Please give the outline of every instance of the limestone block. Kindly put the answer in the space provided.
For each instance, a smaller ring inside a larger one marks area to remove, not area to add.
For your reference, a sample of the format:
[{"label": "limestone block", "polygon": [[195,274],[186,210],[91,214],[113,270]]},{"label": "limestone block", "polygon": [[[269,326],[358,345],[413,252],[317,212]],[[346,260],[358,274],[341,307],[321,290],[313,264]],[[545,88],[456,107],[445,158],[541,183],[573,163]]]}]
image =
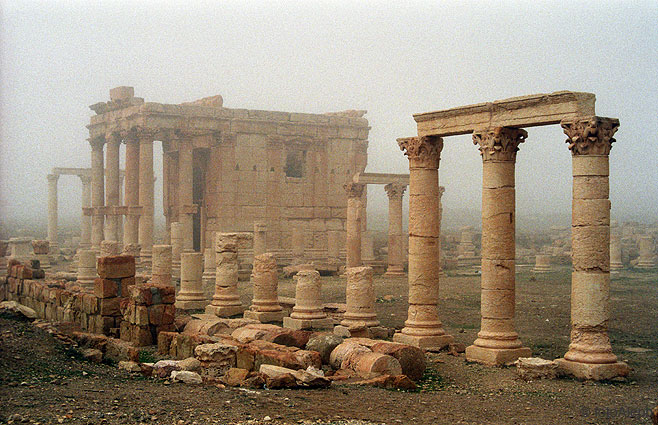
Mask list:
[{"label": "limestone block", "polygon": [[526,358],[528,357],[523,357],[516,360],[517,373],[521,379],[527,380],[548,379],[554,379],[557,375],[558,364],[556,362],[534,357]]}]

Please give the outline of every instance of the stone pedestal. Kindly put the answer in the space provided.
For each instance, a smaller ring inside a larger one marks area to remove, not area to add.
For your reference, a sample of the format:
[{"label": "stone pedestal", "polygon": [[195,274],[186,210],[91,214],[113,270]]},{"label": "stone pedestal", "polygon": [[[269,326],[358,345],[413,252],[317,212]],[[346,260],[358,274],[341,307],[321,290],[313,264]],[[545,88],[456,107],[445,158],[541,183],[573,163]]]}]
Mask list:
[{"label": "stone pedestal", "polygon": [[258,320],[262,323],[279,322],[283,321],[284,312],[278,301],[278,273],[276,259],[274,255],[270,253],[257,255],[254,259],[254,264],[251,277],[253,288],[253,297],[252,304],[248,310],[243,313],[245,318]]},{"label": "stone pedestal", "polygon": [[362,218],[362,197],[365,185],[351,182],[344,186],[347,193],[346,231],[346,268],[362,266],[362,239],[361,234],[362,226],[361,222]]},{"label": "stone pedestal", "polygon": [[538,254],[536,257],[535,267],[531,270],[536,273],[545,273],[551,271],[551,259],[550,255]]},{"label": "stone pedestal", "polygon": [[403,194],[406,189],[406,185],[386,184],[384,188],[387,194],[389,201],[388,246],[388,265],[385,276],[404,276],[404,262],[405,258],[402,221],[402,204]]},{"label": "stone pedestal", "polygon": [[8,242],[9,250],[9,260],[16,260],[21,262],[25,262],[29,261],[32,257],[33,253],[33,249],[31,243],[32,239],[28,237],[21,237],[19,238],[10,238]]},{"label": "stone pedestal", "polygon": [[158,285],[163,285],[172,286],[172,245],[154,245],[152,252],[152,267],[151,282]]},{"label": "stone pedestal", "polygon": [[346,310],[340,325],[348,328],[354,325],[378,326],[379,324],[375,310],[375,295],[373,283],[373,269],[370,267],[357,267],[353,268],[348,268],[345,273],[347,278],[346,295]]},{"label": "stone pedestal", "polygon": [[170,237],[172,249],[172,274],[176,279],[180,278],[181,255],[183,248],[183,234],[182,236],[183,229],[182,224],[178,222],[172,222],[170,226],[171,230],[170,229],[171,235]]},{"label": "stone pedestal", "polygon": [[283,327],[293,329],[329,329],[332,325],[332,321],[324,312],[321,297],[321,285],[320,276],[318,272],[314,270],[302,270],[295,275],[296,285],[296,294],[295,305],[290,316],[283,319]]},{"label": "stone pedestal", "polygon": [[475,265],[477,263],[477,259],[475,251],[475,247],[473,243],[473,228],[470,226],[466,226],[461,228],[461,235],[460,242],[458,246],[458,259],[457,257],[459,267],[467,267]]},{"label": "stone pedestal", "polygon": [[408,275],[409,289],[409,302],[408,317],[401,332],[394,335],[394,341],[426,349],[437,350],[446,346],[454,340],[452,336],[446,335],[438,316],[440,243],[438,169],[443,140],[437,137],[411,137],[398,140],[398,144],[408,157],[410,172],[409,197],[409,271]]},{"label": "stone pedestal", "polygon": [[466,348],[466,360],[497,366],[514,361],[520,357],[531,357],[531,349],[523,347],[514,326],[515,312],[515,162],[519,144],[525,141],[527,134],[526,130],[501,127],[473,133],[473,142],[479,146],[483,161],[482,215],[481,296],[481,329],[473,345]]},{"label": "stone pedestal", "polygon": [[215,253],[216,269],[215,292],[212,298],[211,304],[206,307],[206,313],[215,315],[221,317],[228,317],[241,314],[245,311],[241,303],[237,285],[238,285],[238,244],[239,234],[235,233],[221,233],[217,232],[215,238]]},{"label": "stone pedestal", "polygon": [[656,267],[653,249],[653,238],[648,235],[642,235],[639,240],[639,256],[637,266],[639,268],[643,268],[647,269]]},{"label": "stone pedestal", "polygon": [[183,252],[181,255],[181,283],[180,290],[176,297],[176,308],[186,310],[192,310],[203,309],[208,303],[202,286],[203,256],[201,253],[191,252]]},{"label": "stone pedestal", "polygon": [[92,250],[81,250],[78,252],[79,256],[79,261],[77,277],[77,283],[81,286],[89,288],[92,288],[97,275],[96,268],[96,253]]},{"label": "stone pedestal", "polygon": [[267,224],[259,222],[255,222],[254,225],[253,248],[253,252],[254,258],[259,255],[266,253],[266,249]]},{"label": "stone pedestal", "polygon": [[571,299],[571,344],[563,359],[556,360],[562,372],[583,379],[608,379],[629,374],[627,364],[618,361],[612,350],[608,334],[608,324],[610,313],[610,236],[609,165],[608,158],[614,135],[619,125],[618,119],[592,117],[562,123],[572,155],[573,181],[572,230],[572,261],[573,265]]},{"label": "stone pedestal", "polygon": [[610,249],[610,267],[611,271],[617,271],[623,269],[622,254],[621,244],[619,238],[617,234],[611,232]]},{"label": "stone pedestal", "polygon": [[35,259],[39,260],[41,269],[50,269],[51,266],[49,256],[50,248],[50,244],[48,240],[32,240],[31,243]]}]

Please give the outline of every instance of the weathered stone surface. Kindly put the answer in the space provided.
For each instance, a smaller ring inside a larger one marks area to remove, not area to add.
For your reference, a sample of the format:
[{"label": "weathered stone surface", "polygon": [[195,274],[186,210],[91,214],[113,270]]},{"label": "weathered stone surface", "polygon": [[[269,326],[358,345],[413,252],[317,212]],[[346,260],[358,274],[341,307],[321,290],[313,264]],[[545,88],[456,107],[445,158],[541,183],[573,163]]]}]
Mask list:
[{"label": "weathered stone surface", "polygon": [[384,375],[372,378],[351,383],[354,385],[363,385],[372,386],[389,389],[394,389],[413,390],[417,388],[415,383],[406,375]]},{"label": "weathered stone surface", "polygon": [[178,363],[179,369],[185,371],[194,371],[194,372],[198,371],[201,367],[201,362],[195,358],[194,357],[190,357],[179,361]]},{"label": "weathered stone surface", "polygon": [[525,358],[523,357],[516,360],[517,373],[519,377],[525,380],[552,379],[557,376],[558,364],[552,361],[534,357]]},{"label": "weathered stone surface", "polygon": [[246,351],[253,354],[254,369],[258,369],[261,364],[270,364],[285,367],[292,369],[307,369],[310,365],[319,369],[322,364],[320,354],[314,351],[302,350],[295,347],[289,347],[265,341],[256,340],[246,345]]},{"label": "weathered stone surface", "polygon": [[88,348],[83,350],[82,350],[81,354],[85,360],[90,361],[96,363],[101,363],[103,359],[103,352],[100,350],[92,348]]},{"label": "weathered stone surface", "polygon": [[310,338],[306,345],[307,350],[315,351],[319,353],[322,359],[322,364],[330,364],[330,357],[332,352],[336,347],[342,343],[344,339],[338,336],[331,334],[320,334]]},{"label": "weathered stone surface", "polygon": [[133,361],[119,361],[118,366],[119,369],[122,369],[132,373],[140,373],[141,369],[138,362]]},{"label": "weathered stone surface", "polygon": [[15,301],[4,301],[0,303],[0,309],[8,310],[9,311],[20,314],[26,318],[31,319],[36,319],[38,316],[34,310]]},{"label": "weathered stone surface", "polygon": [[179,371],[171,371],[171,378],[173,382],[181,382],[187,384],[193,384],[197,385],[203,382],[201,377],[198,373],[190,371],[183,370]]},{"label": "weathered stone surface", "polygon": [[179,361],[173,360],[161,360],[153,364],[153,374],[158,377],[162,378],[166,378],[170,376],[173,371],[179,371],[182,369],[179,365]]},{"label": "weathered stone surface", "polygon": [[245,369],[239,368],[230,368],[222,378],[221,377],[222,382],[228,386],[235,387],[242,385],[249,375],[249,371]]},{"label": "weathered stone surface", "polygon": [[295,370],[278,366],[265,364],[260,366],[259,371],[265,378],[267,388],[293,388],[297,387],[318,388],[325,388],[329,386],[331,382],[326,378],[320,370],[309,367],[308,370]]}]

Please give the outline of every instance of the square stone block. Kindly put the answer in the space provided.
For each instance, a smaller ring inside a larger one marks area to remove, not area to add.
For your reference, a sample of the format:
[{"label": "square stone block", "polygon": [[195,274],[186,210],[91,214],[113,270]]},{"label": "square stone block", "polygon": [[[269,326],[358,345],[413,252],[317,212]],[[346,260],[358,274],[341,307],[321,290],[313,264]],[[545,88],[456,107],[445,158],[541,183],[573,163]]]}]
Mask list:
[{"label": "square stone block", "polygon": [[262,323],[282,322],[284,318],[285,314],[283,311],[273,312],[260,312],[256,311],[246,310],[243,316],[246,319],[252,319],[257,320]]},{"label": "square stone block", "polygon": [[211,304],[206,306],[205,309],[206,314],[212,314],[219,317],[230,317],[240,315],[246,310],[243,306],[216,306]]},{"label": "square stone block", "polygon": [[531,349],[526,347],[522,347],[514,349],[498,349],[482,347],[472,345],[467,347],[465,353],[467,361],[476,362],[487,365],[494,366],[502,366],[513,362],[522,357],[531,357],[532,353]]},{"label": "square stone block", "polygon": [[209,302],[208,300],[177,300],[175,303],[175,308],[183,310],[200,310],[205,309]]},{"label": "square stone block", "polygon": [[331,329],[333,326],[333,322],[331,318],[317,319],[308,320],[300,319],[294,319],[290,317],[285,317],[283,320],[283,327],[295,330],[312,329]]},{"label": "square stone block", "polygon": [[609,380],[616,377],[623,377],[628,376],[630,370],[627,364],[623,362],[619,362],[606,364],[592,364],[569,361],[563,358],[554,360],[558,365],[558,372],[575,377],[579,379],[601,381],[602,380]]},{"label": "square stone block", "polygon": [[414,346],[430,351],[439,351],[454,341],[454,337],[450,335],[432,336],[424,336],[408,335],[400,333],[396,333],[393,337],[393,341],[396,342]]}]

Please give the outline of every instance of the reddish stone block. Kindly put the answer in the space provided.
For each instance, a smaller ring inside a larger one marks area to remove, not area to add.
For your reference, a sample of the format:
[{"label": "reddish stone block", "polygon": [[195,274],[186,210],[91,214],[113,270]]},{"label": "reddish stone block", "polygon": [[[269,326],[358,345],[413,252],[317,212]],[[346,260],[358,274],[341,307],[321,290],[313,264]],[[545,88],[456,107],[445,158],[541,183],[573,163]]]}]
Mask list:
[{"label": "reddish stone block", "polygon": [[98,314],[98,298],[91,294],[82,294],[82,311],[87,314]]},{"label": "reddish stone block", "polygon": [[103,316],[116,316],[120,315],[120,306],[121,298],[116,297],[114,298],[99,299],[100,309],[100,314]]},{"label": "reddish stone block", "polygon": [[175,302],[175,287],[173,286],[163,285],[159,287],[159,288],[161,299],[163,304],[174,304]]},{"label": "reddish stone block", "polygon": [[149,325],[150,320],[149,319],[150,314],[149,313],[149,308],[145,306],[137,305],[135,309],[134,321],[130,321],[133,323],[141,326],[145,326]]},{"label": "reddish stone block", "polygon": [[115,318],[110,316],[99,316],[101,321],[102,331],[103,332],[98,332],[108,336],[112,331],[113,328],[115,328],[116,324]]},{"label": "reddish stone block", "polygon": [[153,304],[153,298],[151,290],[148,286],[140,285],[136,285],[131,287],[130,292],[130,297],[136,304],[141,305],[145,305],[147,306]]},{"label": "reddish stone block", "polygon": [[131,324],[127,321],[126,322],[125,320],[120,323],[119,327],[120,331],[120,338],[122,341],[126,341],[128,342],[132,341],[132,328]]},{"label": "reddish stone block", "polygon": [[136,285],[136,280],[134,276],[130,277],[121,279],[120,284],[120,294],[117,296],[126,297],[130,296],[131,291],[130,293],[132,287]]},{"label": "reddish stone block", "polygon": [[122,360],[139,361],[139,351],[131,344],[127,342],[113,338],[109,338],[106,347],[106,358],[110,359],[117,362]]},{"label": "reddish stone block", "polygon": [[135,276],[135,261],[133,256],[108,256],[106,257],[99,257],[97,260],[97,271],[99,276],[106,279],[119,278],[127,278]]},{"label": "reddish stone block", "polygon": [[175,330],[175,326],[172,324],[164,324],[156,327],[156,333],[158,334],[162,332],[172,332]]},{"label": "reddish stone block", "polygon": [[136,346],[147,346],[152,345],[152,335],[149,327],[147,326],[145,327],[133,325],[132,328],[132,343]]},{"label": "reddish stone block", "polygon": [[119,284],[115,281],[110,279],[96,278],[94,282],[94,295],[99,298],[111,298],[119,296]]},{"label": "reddish stone block", "polygon": [[160,331],[157,338],[158,352],[159,354],[169,356],[171,347],[172,343],[172,340],[177,337],[178,333],[174,332],[164,331]]},{"label": "reddish stone block", "polygon": [[165,304],[156,304],[158,305],[153,305],[148,308],[149,316],[149,323],[155,325],[159,325],[163,324],[163,317],[165,309]]},{"label": "reddish stone block", "polygon": [[174,304],[165,304],[164,310],[163,312],[161,324],[164,325],[173,325],[175,320],[175,314],[176,310]]}]

